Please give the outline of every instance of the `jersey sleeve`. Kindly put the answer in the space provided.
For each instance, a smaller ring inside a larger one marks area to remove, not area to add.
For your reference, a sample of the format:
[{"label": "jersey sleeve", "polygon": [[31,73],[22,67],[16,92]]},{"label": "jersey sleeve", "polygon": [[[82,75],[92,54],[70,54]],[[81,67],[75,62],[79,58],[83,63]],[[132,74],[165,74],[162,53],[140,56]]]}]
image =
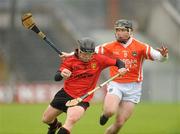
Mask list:
[{"label": "jersey sleeve", "polygon": [[69,57],[67,58],[61,63],[59,67],[59,71],[62,71],[63,69],[67,69],[71,71],[72,69],[71,70],[72,62],[72,58]]},{"label": "jersey sleeve", "polygon": [[152,47],[151,47],[147,44],[145,44],[143,48],[143,54],[145,58],[145,59],[154,60],[150,52],[151,52]]},{"label": "jersey sleeve", "polygon": [[163,57],[159,51],[157,50],[156,50],[150,46],[146,44],[145,46],[147,46],[142,50],[144,51],[144,55],[145,59],[153,60],[157,60],[162,62],[167,60],[169,58],[167,57]]},{"label": "jersey sleeve", "polygon": [[100,45],[95,48],[96,53],[105,55],[109,57],[111,57],[113,53],[112,52],[114,51],[111,50],[111,46],[107,43]]},{"label": "jersey sleeve", "polygon": [[99,57],[97,57],[101,60],[99,60],[102,67],[102,69],[106,68],[110,66],[115,66],[116,64],[116,59],[113,59],[107,56],[103,55],[99,55]]}]

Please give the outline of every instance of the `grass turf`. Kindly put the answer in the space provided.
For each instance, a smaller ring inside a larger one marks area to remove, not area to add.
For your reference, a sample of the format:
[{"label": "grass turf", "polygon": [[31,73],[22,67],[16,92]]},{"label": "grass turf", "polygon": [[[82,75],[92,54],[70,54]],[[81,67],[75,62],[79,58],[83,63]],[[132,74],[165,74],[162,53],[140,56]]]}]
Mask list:
[{"label": "grass turf", "polygon": [[[138,104],[132,117],[128,121],[122,129],[121,133],[126,134],[180,134],[180,104],[160,104],[142,103]],[[48,104],[0,104],[0,134],[46,134],[47,129],[47,125],[43,124],[41,121],[41,117],[43,112]],[[73,129],[72,134],[103,134],[105,129],[113,122],[114,118],[115,117],[111,118],[105,126],[100,126],[98,122],[99,122],[99,117],[101,113],[102,108],[102,104],[92,104],[90,108],[86,112],[84,117],[75,125]],[[63,116],[59,116],[59,119],[63,122],[65,118],[65,114],[61,115]]]}]

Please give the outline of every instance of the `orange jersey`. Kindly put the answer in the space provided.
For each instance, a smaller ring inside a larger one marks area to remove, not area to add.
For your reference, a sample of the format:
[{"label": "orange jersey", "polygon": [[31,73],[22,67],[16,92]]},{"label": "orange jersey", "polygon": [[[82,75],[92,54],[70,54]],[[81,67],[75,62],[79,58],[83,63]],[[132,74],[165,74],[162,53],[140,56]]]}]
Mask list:
[{"label": "orange jersey", "polygon": [[[124,62],[125,62],[125,65],[129,70],[123,77],[119,77],[114,80],[114,81],[122,83],[137,82],[139,82],[143,80],[143,78],[142,65],[144,60],[147,59],[153,60],[153,58],[151,56],[150,51],[151,47],[150,46],[139,41],[133,38],[129,38],[131,39],[125,44],[122,44],[116,41],[115,41],[101,45],[96,48],[98,52],[98,53],[103,54],[110,57],[114,58],[118,58]],[[113,66],[111,67],[110,68],[110,75],[113,76],[118,73],[118,68],[114,66]]]}]

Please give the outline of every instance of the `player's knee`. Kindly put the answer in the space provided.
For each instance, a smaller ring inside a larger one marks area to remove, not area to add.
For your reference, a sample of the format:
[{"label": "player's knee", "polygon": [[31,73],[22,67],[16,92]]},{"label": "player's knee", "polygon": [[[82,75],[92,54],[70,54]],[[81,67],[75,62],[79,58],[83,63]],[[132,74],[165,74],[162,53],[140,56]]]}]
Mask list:
[{"label": "player's knee", "polygon": [[48,121],[46,117],[44,115],[42,118],[42,122],[44,123],[48,123]]},{"label": "player's knee", "polygon": [[48,124],[52,122],[52,118],[51,120],[48,116],[44,115],[42,117],[42,122]]}]

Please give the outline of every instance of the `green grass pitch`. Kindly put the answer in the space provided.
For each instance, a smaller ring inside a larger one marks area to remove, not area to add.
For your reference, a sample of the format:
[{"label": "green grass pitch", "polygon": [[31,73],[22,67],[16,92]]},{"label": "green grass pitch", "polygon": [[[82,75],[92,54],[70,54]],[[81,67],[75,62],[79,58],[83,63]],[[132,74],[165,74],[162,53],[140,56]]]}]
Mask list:
[{"label": "green grass pitch", "polygon": [[[180,134],[180,104],[161,104],[143,103],[138,104],[132,117],[128,121],[123,128],[121,132],[123,134]],[[41,117],[43,112],[48,104],[0,104],[0,134],[46,134],[47,126],[41,122]],[[91,106],[86,112],[85,116],[75,125],[73,129],[72,134],[103,134],[105,129],[113,122],[114,118],[115,117],[111,118],[105,126],[100,126],[98,123],[102,108],[102,104],[91,104]],[[63,122],[65,118],[65,114],[62,115],[58,118]]]}]

